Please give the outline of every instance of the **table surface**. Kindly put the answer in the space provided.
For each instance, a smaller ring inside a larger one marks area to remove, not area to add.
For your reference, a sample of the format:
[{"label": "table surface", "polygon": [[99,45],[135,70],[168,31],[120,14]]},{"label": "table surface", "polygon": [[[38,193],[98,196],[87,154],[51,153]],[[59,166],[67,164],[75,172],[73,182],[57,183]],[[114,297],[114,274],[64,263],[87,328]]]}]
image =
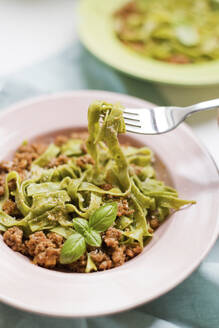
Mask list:
[{"label": "table surface", "polygon": [[[181,89],[173,87],[154,85],[150,83],[129,78],[111,69],[88,53],[79,42],[76,27],[77,15],[76,8],[77,0],[0,0],[0,108],[4,108],[17,101],[44,93],[52,93],[57,91],[79,89],[103,89],[125,93],[146,99],[159,104],[185,105],[193,102],[219,96],[219,86],[206,89]],[[218,327],[219,317],[217,312],[218,304],[216,297],[210,298],[212,315],[212,321],[206,321],[207,317],[201,314],[201,307],[205,305],[204,298],[209,300],[207,286],[201,291],[195,290],[199,299],[194,301],[204,304],[191,304],[195,309],[191,314],[183,298],[181,304],[176,305],[179,297],[186,298],[186,293],[198,283],[202,283],[204,270],[211,276],[210,264],[214,263],[219,253],[219,247],[218,243],[205,262],[208,266],[203,265],[199,271],[195,273],[184,283],[171,292],[160,301],[155,301],[138,311],[138,316],[132,312],[127,313],[125,322],[122,315],[115,316],[107,321],[102,319],[86,321],[78,320],[74,321],[74,327],[102,327],[102,323],[106,327],[132,327],[130,323],[138,323],[140,327]],[[219,166],[218,128],[216,119],[217,111],[194,114],[187,122],[201,141],[205,145]],[[13,325],[20,328],[29,326],[36,327],[44,326],[59,327],[62,322],[24,314],[20,311],[16,311],[4,305],[0,305],[0,327],[9,327]],[[169,309],[165,305],[166,315],[155,307],[160,304],[164,306],[167,299],[172,308],[178,311],[181,306],[185,316],[186,311],[190,314],[186,321],[174,320],[174,311]],[[67,320],[64,327],[72,327],[72,321]],[[219,279],[214,278],[218,291]],[[208,286],[214,296],[212,283]],[[217,259],[216,267],[219,272]],[[148,313],[145,317],[145,308]]]}]

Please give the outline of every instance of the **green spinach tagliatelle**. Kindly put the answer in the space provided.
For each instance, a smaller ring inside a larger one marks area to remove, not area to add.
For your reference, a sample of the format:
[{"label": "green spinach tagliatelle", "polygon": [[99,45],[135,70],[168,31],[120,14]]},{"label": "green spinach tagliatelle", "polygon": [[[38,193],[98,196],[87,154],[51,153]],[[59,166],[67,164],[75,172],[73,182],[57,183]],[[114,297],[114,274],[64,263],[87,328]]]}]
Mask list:
[{"label": "green spinach tagliatelle", "polygon": [[[156,180],[152,162],[153,155],[150,149],[146,147],[138,148],[130,146],[121,146],[118,140],[118,134],[125,133],[125,125],[122,114],[122,107],[118,104],[113,105],[102,101],[96,101],[88,108],[88,128],[89,136],[86,143],[88,154],[92,157],[94,164],[86,163],[82,168],[77,165],[78,156],[88,156],[83,152],[82,139],[70,139],[63,145],[59,147],[54,144],[50,144],[46,151],[34,161],[26,179],[22,181],[18,173],[12,170],[6,177],[5,184],[5,193],[0,202],[0,231],[6,231],[9,227],[17,226],[24,231],[25,236],[42,230],[55,232],[66,239],[61,251],[60,262],[64,264],[74,262],[87,251],[87,245],[100,247],[102,242],[101,234],[113,225],[122,232],[122,243],[132,243],[137,240],[142,247],[147,239],[152,236],[148,219],[154,214],[161,222],[168,216],[171,210],[177,210],[183,206],[194,202],[180,199],[175,189],[165,186],[163,182]],[[4,204],[9,198],[14,200],[22,216],[18,219],[9,215],[2,210]],[[126,199],[131,210],[127,216],[117,216],[118,202],[122,199]],[[53,168],[48,168],[48,164],[61,154],[69,158],[68,162]],[[97,269],[88,253],[86,273]],[[112,188],[106,191],[101,187],[106,183]],[[8,187],[13,179],[14,187],[13,191]]]},{"label": "green spinach tagliatelle", "polygon": [[145,0],[132,0],[130,1],[125,1],[123,7],[119,8],[114,16],[114,28],[116,36],[129,48],[143,56],[167,62],[182,64],[203,63],[219,59],[219,30],[218,26],[219,18],[219,0],[182,0],[178,1],[172,0],[155,0],[151,1]]}]

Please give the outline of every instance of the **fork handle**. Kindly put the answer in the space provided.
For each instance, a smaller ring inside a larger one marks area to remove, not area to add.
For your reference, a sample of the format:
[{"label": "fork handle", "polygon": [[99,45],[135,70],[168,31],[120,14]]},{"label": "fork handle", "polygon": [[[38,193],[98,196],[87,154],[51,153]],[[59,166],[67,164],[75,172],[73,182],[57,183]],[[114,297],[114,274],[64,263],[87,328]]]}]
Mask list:
[{"label": "fork handle", "polygon": [[190,115],[188,114],[200,111],[214,109],[219,108],[219,98],[215,99],[214,99],[202,102],[189,106],[185,107],[186,111],[187,111],[187,115]]}]

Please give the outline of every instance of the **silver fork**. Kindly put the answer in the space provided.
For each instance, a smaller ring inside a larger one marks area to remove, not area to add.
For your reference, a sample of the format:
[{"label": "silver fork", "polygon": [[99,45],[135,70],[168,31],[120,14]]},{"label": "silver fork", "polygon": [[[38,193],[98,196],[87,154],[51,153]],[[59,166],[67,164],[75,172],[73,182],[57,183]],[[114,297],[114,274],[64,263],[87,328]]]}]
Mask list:
[{"label": "silver fork", "polygon": [[123,115],[125,122],[127,131],[130,132],[142,134],[159,134],[168,132],[174,129],[189,116],[194,113],[201,111],[219,108],[219,98],[203,102],[186,107],[178,107],[168,106],[149,108],[126,108]]}]

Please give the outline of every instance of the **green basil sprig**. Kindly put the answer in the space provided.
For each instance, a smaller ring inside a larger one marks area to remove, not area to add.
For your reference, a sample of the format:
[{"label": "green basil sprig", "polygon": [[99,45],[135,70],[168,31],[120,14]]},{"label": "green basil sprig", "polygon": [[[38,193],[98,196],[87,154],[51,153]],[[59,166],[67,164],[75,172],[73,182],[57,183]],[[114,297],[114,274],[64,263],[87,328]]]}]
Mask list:
[{"label": "green basil sprig", "polygon": [[90,229],[89,230],[85,232],[84,236],[86,243],[90,245],[90,246],[94,246],[99,247],[101,246],[102,240],[100,235],[97,231]]},{"label": "green basil sprig", "polygon": [[84,236],[85,232],[89,230],[89,225],[87,220],[85,219],[79,218],[75,218],[73,221],[73,225],[76,231]]},{"label": "green basil sprig", "polygon": [[62,247],[60,257],[60,264],[69,264],[74,262],[80,258],[84,254],[86,250],[86,244],[97,247],[101,246],[102,241],[100,233],[105,231],[112,225],[116,218],[117,214],[118,206],[117,202],[109,203],[96,210],[90,217],[89,222],[85,219],[79,218],[75,218],[73,221],[73,225],[75,230],[71,236],[66,240]]},{"label": "green basil sprig", "polygon": [[84,253],[86,250],[86,243],[84,238],[81,234],[77,233],[73,233],[65,242],[63,246],[62,247],[60,259],[60,263],[63,264],[67,264],[72,263],[79,259]]},{"label": "green basil sprig", "polygon": [[94,230],[101,232],[105,231],[112,225],[116,218],[118,209],[118,205],[117,202],[113,202],[115,203],[109,203],[101,207],[94,212],[91,216],[89,220],[89,226]]},{"label": "green basil sprig", "polygon": [[93,246],[100,247],[101,245],[101,237],[99,233],[91,228],[90,229],[89,223],[86,219],[78,218],[77,218],[73,220],[73,225],[76,231],[82,235],[88,245]]}]

